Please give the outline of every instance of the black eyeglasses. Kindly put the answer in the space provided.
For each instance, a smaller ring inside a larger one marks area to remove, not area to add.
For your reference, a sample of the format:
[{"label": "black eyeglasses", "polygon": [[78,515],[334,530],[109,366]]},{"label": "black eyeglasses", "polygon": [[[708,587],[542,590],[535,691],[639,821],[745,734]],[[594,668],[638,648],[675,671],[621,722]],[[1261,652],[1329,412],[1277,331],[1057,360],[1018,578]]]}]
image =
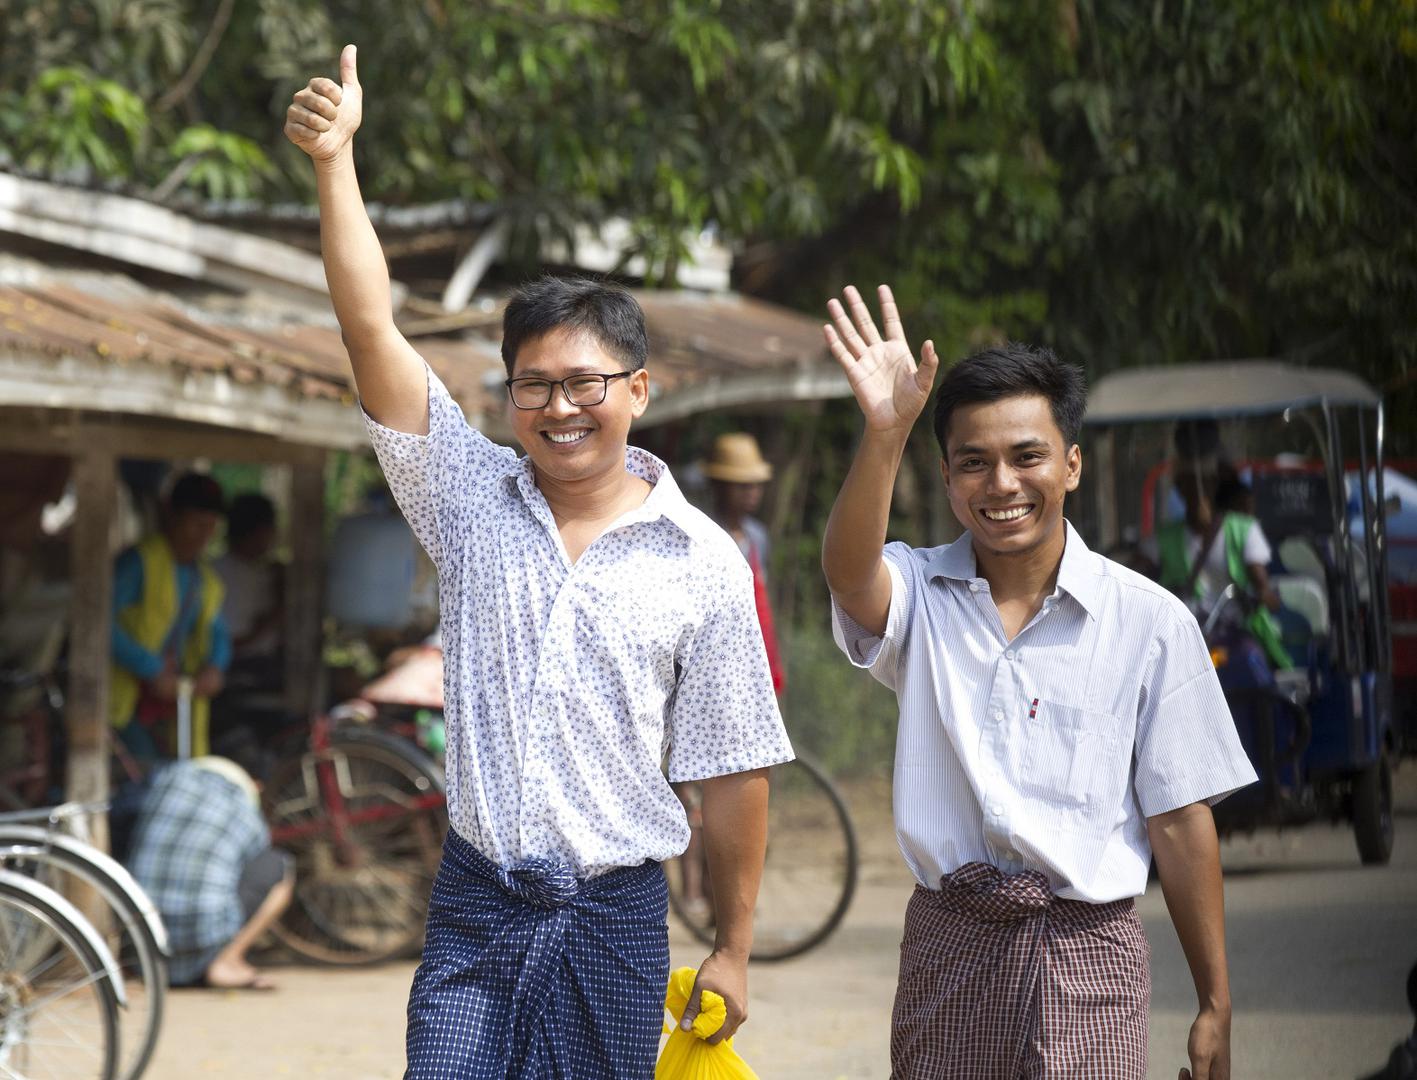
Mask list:
[{"label": "black eyeglasses", "polygon": [[578,407],[587,407],[601,404],[607,395],[609,382],[614,379],[629,377],[633,372],[624,371],[611,374],[589,373],[574,375],[561,380],[550,380],[539,378],[518,378],[505,380],[514,407],[523,410],[535,410],[545,408],[550,402],[554,388],[559,386],[569,403]]}]

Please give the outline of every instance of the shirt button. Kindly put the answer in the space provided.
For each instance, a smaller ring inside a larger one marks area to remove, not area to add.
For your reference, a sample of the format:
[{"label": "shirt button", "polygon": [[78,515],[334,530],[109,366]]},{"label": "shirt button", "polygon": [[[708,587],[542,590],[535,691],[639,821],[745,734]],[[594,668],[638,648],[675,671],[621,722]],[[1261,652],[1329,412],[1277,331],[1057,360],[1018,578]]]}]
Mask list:
[{"label": "shirt button", "polygon": [[994,710],[992,714],[992,720],[995,722],[1002,722],[1004,715],[1001,710]]},{"label": "shirt button", "polygon": [[975,593],[979,592],[980,588],[979,584],[976,582],[970,582],[969,587],[970,591]]},{"label": "shirt button", "polygon": [[1009,661],[1015,660],[1016,656],[1015,652],[1011,650],[1005,652],[1005,659]]},{"label": "shirt button", "polygon": [[1019,861],[1019,857],[1018,852],[1012,849],[1008,849],[1003,853],[1005,859],[1012,862],[1016,862]]},{"label": "shirt button", "polygon": [[995,817],[999,817],[1003,815],[1004,809],[1002,804],[994,803],[989,806],[989,813]]}]

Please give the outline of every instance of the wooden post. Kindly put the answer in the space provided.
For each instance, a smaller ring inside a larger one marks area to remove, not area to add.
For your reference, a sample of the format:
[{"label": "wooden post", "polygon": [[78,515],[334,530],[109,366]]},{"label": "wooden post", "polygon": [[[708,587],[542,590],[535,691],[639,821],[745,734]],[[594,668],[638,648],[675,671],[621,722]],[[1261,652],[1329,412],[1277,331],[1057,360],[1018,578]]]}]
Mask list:
[{"label": "wooden post", "polygon": [[323,706],[325,686],[322,652],[325,471],[323,454],[318,464],[291,465],[289,530],[291,558],[286,571],[284,648],[285,652],[285,687],[287,708],[295,715],[308,716]]},{"label": "wooden post", "polygon": [[[115,504],[115,459],[110,451],[100,446],[86,449],[76,457],[74,477],[78,508],[71,546],[71,578],[73,589],[69,680],[66,717],[68,755],[65,788],[68,800],[87,802],[108,799],[111,726],[108,717],[112,564],[109,539]],[[90,840],[105,851],[108,845],[107,817],[102,813],[92,819]]]}]

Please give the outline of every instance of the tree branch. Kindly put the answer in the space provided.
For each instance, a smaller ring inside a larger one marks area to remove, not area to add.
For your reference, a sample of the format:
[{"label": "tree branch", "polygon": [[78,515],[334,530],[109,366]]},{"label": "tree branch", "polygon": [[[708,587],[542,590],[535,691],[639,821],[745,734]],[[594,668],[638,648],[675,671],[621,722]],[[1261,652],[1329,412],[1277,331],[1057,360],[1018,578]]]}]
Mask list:
[{"label": "tree branch", "polygon": [[219,6],[206,35],[187,70],[179,79],[154,105],[154,112],[161,113],[169,110],[188,96],[209,64],[230,21],[235,0],[220,0]]}]

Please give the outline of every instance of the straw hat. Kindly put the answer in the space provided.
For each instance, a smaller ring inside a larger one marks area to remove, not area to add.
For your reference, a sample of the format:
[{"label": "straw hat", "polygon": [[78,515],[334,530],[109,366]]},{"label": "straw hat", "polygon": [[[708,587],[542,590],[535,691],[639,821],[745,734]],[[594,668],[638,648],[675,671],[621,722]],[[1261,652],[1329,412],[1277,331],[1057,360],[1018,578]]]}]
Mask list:
[{"label": "straw hat", "polygon": [[740,432],[722,434],[715,439],[711,456],[702,466],[703,474],[713,480],[731,483],[764,483],[772,478],[772,466],[762,455],[757,442],[752,435]]}]

